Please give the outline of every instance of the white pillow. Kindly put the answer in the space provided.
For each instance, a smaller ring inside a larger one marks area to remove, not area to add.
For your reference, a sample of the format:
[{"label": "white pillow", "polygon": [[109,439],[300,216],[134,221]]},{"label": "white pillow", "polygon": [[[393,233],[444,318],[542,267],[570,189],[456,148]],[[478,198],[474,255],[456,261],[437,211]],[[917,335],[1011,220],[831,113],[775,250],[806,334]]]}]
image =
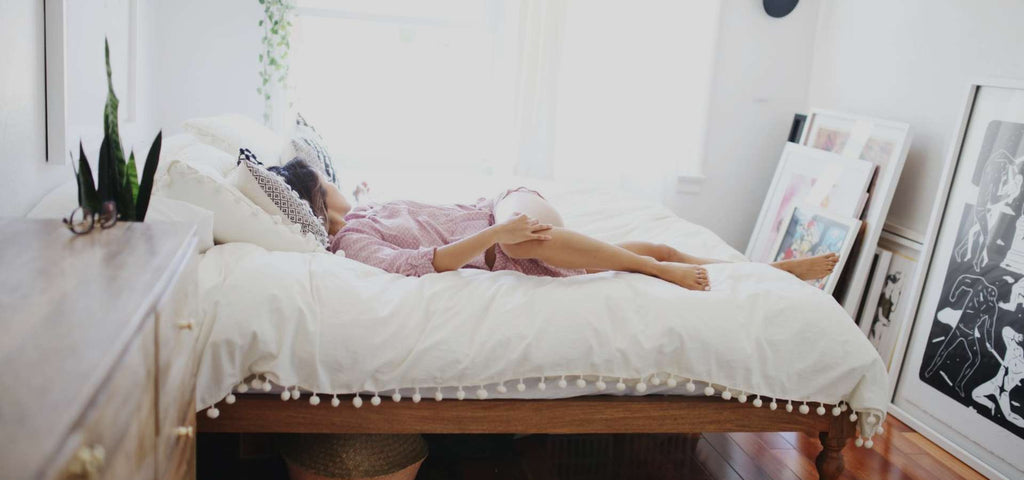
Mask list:
[{"label": "white pillow", "polygon": [[300,227],[283,218],[268,214],[227,181],[214,169],[204,165],[188,163],[180,160],[171,160],[165,177],[161,179],[159,187],[160,195],[187,202],[211,211],[214,215],[213,236],[216,243],[241,242],[252,243],[268,250],[304,252],[324,252],[325,248],[312,235],[302,234]]},{"label": "white pillow", "polygon": [[[212,212],[185,202],[153,195],[147,211],[146,222],[174,221],[183,222],[191,222],[197,224],[198,248],[201,254],[213,246],[213,236],[214,216]],[[54,189],[41,200],[25,217],[29,218],[65,218],[78,204],[76,182],[72,180]]]},{"label": "white pillow", "polygon": [[196,137],[199,141],[217,148],[235,158],[240,148],[248,148],[265,164],[269,166],[282,164],[282,158],[289,155],[291,150],[288,140],[248,117],[238,114],[226,114],[218,116],[193,119],[184,122],[184,129]]}]

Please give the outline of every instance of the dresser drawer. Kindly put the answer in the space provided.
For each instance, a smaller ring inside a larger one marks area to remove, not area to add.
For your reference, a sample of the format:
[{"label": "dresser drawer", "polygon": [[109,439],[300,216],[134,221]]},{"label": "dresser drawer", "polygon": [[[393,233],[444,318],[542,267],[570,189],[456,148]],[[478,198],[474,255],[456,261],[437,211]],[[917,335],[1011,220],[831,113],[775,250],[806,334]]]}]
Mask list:
[{"label": "dresser drawer", "polygon": [[173,286],[159,303],[156,312],[158,364],[157,383],[158,405],[157,444],[157,471],[160,479],[195,478],[195,384],[200,350],[198,340],[201,336],[202,326],[198,310],[198,258],[193,251],[173,282]]},{"label": "dresser drawer", "polygon": [[58,452],[57,470],[47,477],[62,479],[156,479],[155,442],[156,393],[155,340],[154,323],[148,320],[114,367],[93,398]]}]

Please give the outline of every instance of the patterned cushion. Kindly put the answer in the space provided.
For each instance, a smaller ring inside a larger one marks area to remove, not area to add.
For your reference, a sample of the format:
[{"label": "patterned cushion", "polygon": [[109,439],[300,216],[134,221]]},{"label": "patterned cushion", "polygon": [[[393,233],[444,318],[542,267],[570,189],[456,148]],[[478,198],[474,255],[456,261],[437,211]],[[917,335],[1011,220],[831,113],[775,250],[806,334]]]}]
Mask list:
[{"label": "patterned cushion", "polygon": [[295,156],[303,160],[315,169],[333,184],[339,186],[333,162],[327,148],[323,137],[299,114],[296,119],[296,130],[291,142]]},{"label": "patterned cushion", "polygon": [[329,239],[323,221],[315,216],[309,204],[304,200],[279,176],[269,171],[262,166],[252,152],[242,147],[239,152],[238,164],[244,164],[261,190],[280,211],[283,216],[293,223],[299,225],[303,233],[312,235],[317,241],[326,247]]}]

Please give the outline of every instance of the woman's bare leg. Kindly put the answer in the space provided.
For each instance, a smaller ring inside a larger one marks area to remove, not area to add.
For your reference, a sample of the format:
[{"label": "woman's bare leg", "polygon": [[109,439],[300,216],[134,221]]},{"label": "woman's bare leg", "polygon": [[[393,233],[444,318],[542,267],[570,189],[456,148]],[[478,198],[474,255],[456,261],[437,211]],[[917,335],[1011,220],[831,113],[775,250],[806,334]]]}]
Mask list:
[{"label": "woman's bare leg", "polygon": [[[774,267],[790,273],[803,280],[815,280],[829,275],[837,264],[839,257],[833,253],[829,253],[812,257],[779,261],[769,264]],[[667,262],[676,262],[695,265],[703,265],[719,263],[729,263],[721,260],[698,257],[681,252],[667,245],[640,241],[621,242],[618,245],[640,255],[650,256],[660,261]]]},{"label": "woman's bare leg", "polygon": [[659,278],[693,290],[706,290],[710,288],[707,273],[703,267],[672,262],[661,262],[652,257],[640,255],[621,247],[597,240],[577,232],[559,227],[555,227],[544,233],[550,236],[550,240],[535,240],[512,244],[499,244],[500,248],[512,258],[537,259],[558,268],[585,269],[589,271],[609,270],[641,273]]},{"label": "woman's bare leg", "polygon": [[589,272],[608,270],[636,272],[654,276],[692,290],[705,290],[710,288],[706,270],[698,266],[660,261],[651,255],[633,252],[628,249],[597,240],[580,233],[563,228],[564,223],[559,213],[544,199],[531,192],[512,192],[499,201],[494,210],[496,221],[501,221],[519,213],[528,215],[543,223],[550,224],[556,227],[546,233],[552,236],[551,240],[522,242],[517,244],[503,244],[499,247],[512,258],[535,258],[555,267],[585,269]]}]

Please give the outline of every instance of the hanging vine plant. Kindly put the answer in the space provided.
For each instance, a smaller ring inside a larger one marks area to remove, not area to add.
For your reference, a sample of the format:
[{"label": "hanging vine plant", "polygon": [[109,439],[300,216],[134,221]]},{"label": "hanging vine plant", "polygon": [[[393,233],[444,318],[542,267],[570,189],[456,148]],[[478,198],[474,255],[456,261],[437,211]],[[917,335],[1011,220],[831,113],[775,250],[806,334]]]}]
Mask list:
[{"label": "hanging vine plant", "polygon": [[259,57],[261,66],[259,71],[260,83],[257,90],[264,100],[264,123],[269,125],[273,110],[273,98],[274,86],[281,86],[280,92],[284,90],[288,75],[288,56],[290,48],[291,14],[294,9],[293,0],[258,0],[264,11],[264,16],[257,25],[263,30],[262,47]]}]

